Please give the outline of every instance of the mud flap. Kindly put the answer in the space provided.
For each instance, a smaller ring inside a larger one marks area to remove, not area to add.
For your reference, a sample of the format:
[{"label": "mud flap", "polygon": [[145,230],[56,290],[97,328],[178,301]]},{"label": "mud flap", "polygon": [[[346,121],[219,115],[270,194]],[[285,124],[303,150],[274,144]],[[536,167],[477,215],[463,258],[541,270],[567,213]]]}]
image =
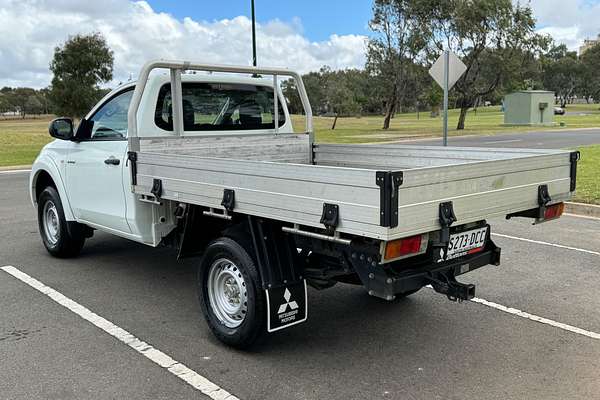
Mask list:
[{"label": "mud flap", "polygon": [[306,279],[295,284],[268,289],[266,290],[268,321],[267,322],[267,328],[268,332],[274,332],[303,322],[307,320],[308,313],[307,292]]}]

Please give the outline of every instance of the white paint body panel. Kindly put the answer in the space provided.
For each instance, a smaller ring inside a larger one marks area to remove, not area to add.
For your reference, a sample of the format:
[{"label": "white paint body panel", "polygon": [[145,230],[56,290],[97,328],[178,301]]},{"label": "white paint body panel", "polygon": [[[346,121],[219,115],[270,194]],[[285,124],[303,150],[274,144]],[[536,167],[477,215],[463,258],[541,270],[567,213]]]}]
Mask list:
[{"label": "white paint body panel", "polygon": [[[127,147],[127,141],[123,140],[113,141],[95,141],[71,142],[66,169],[66,185],[68,197],[76,220],[89,222],[125,233],[132,233],[126,218],[126,209],[125,195],[126,191],[123,173],[126,159]],[[120,165],[107,165],[103,161],[110,158],[120,159]]]}]

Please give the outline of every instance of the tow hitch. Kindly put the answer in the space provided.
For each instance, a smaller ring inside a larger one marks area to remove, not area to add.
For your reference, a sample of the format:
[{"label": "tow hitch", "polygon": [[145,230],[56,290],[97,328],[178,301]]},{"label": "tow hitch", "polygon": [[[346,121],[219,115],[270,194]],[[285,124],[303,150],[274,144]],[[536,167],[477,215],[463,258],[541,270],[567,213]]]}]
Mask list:
[{"label": "tow hitch", "polygon": [[461,302],[465,300],[469,300],[475,297],[475,285],[471,284],[464,284],[457,281],[454,275],[440,274],[439,276],[442,280],[431,277],[427,278],[430,281],[431,285],[436,292],[446,295],[449,300]]}]

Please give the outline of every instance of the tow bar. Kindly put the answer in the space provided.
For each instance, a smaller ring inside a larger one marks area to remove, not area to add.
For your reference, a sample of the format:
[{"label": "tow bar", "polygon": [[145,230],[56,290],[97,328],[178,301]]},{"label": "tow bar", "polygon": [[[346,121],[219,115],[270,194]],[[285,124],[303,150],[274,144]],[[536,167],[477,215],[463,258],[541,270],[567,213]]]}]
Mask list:
[{"label": "tow bar", "polygon": [[471,284],[464,284],[457,281],[454,275],[439,274],[438,276],[443,280],[428,277],[428,278],[434,290],[439,293],[446,295],[449,300],[454,301],[461,302],[465,300],[469,300],[475,297],[475,285]]}]

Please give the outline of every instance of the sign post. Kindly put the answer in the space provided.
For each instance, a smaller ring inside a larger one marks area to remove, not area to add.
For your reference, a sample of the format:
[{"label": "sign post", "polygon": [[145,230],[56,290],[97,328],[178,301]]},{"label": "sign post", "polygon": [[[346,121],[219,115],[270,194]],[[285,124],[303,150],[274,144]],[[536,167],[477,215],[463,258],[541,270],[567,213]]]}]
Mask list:
[{"label": "sign post", "polygon": [[443,54],[439,57],[429,70],[429,73],[433,78],[444,90],[443,111],[443,145],[447,147],[448,125],[448,95],[449,91],[465,72],[467,68],[463,62],[453,53],[446,49]]},{"label": "sign post", "polygon": [[447,49],[444,53],[444,83],[443,87],[444,91],[443,108],[444,108],[443,137],[443,146],[447,146],[448,124],[448,105],[449,83],[449,52]]},{"label": "sign post", "polygon": [[252,27],[252,41],[253,61],[253,66],[257,67],[256,46],[256,35],[255,20],[256,22],[255,15],[255,11],[254,0],[251,0],[251,7]]}]

